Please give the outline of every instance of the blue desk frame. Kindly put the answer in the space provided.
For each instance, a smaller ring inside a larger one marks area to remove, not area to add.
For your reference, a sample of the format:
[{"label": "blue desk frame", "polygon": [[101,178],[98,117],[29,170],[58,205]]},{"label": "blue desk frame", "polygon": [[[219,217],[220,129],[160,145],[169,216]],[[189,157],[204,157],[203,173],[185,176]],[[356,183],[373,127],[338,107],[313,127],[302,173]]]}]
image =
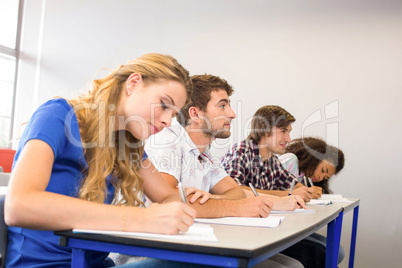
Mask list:
[{"label": "blue desk frame", "polygon": [[[356,247],[357,229],[358,221],[359,207],[360,199],[355,199],[350,205],[349,203],[343,204],[343,211],[339,215],[337,219],[332,222],[328,224],[327,241],[326,263],[326,267],[337,267],[337,262],[339,254],[339,248],[342,228],[343,214],[347,213],[353,209],[353,219],[352,228],[350,249],[349,256],[349,268],[354,268],[355,251]],[[332,248],[333,246],[337,246],[338,250],[337,251]],[[334,240],[334,243],[328,243],[328,239],[330,241]],[[328,230],[331,229],[331,231]]]},{"label": "blue desk frame", "polygon": [[359,205],[358,205],[352,210],[354,210],[353,215],[353,222],[352,226],[351,243],[350,247],[349,264],[349,268],[353,268],[354,266],[354,261],[356,245],[357,230],[358,220],[359,209]]},{"label": "blue desk frame", "polygon": [[[338,212],[323,225],[304,233],[296,239],[292,239],[272,249],[266,250],[235,250],[184,244],[181,246],[175,243],[160,241],[153,241],[129,238],[113,237],[107,235],[75,233],[71,231],[59,231],[54,234],[61,236],[61,244],[73,248],[72,261],[72,267],[89,267],[88,258],[85,250],[92,250],[106,252],[118,252],[123,254],[143,256],[161,259],[187,262],[226,267],[251,267],[270,257],[306,237],[327,224],[327,239],[326,268],[336,268],[338,259],[343,217],[344,209],[340,208]],[[352,238],[353,248],[350,253],[354,255],[356,237],[357,223],[357,217],[358,205],[355,209],[356,226],[354,222]],[[353,265],[354,256],[351,255],[350,262]]]}]

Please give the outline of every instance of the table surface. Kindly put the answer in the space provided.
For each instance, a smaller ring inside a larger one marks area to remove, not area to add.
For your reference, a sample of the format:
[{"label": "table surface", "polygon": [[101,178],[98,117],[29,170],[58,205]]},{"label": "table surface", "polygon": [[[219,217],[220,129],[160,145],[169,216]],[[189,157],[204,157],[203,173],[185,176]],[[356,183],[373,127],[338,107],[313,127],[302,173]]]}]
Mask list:
[{"label": "table surface", "polygon": [[316,213],[302,213],[284,214],[285,220],[276,228],[264,228],[237,226],[211,224],[219,241],[215,242],[185,241],[174,241],[167,239],[132,238],[117,236],[97,234],[76,234],[71,231],[61,231],[55,232],[55,234],[66,237],[106,242],[125,245],[137,246],[171,250],[196,253],[225,256],[230,256],[238,258],[253,258],[262,254],[273,255],[287,247],[303,239],[326,225],[333,220],[346,208],[352,209],[358,205],[359,199],[352,199],[353,203],[338,203],[326,206],[306,206],[310,209],[314,209]]}]

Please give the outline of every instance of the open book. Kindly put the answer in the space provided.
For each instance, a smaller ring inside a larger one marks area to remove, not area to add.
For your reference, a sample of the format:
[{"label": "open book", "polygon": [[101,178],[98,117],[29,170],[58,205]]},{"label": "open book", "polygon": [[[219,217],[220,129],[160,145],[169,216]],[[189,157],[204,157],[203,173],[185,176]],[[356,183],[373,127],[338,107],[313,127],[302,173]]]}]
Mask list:
[{"label": "open book", "polygon": [[73,233],[82,233],[101,234],[117,236],[123,237],[140,238],[146,238],[167,239],[181,241],[198,241],[217,242],[218,240],[214,233],[213,229],[209,224],[194,223],[187,232],[183,233],[179,233],[178,235],[168,235],[151,233],[133,232],[111,231],[100,230],[78,229],[73,229]]}]

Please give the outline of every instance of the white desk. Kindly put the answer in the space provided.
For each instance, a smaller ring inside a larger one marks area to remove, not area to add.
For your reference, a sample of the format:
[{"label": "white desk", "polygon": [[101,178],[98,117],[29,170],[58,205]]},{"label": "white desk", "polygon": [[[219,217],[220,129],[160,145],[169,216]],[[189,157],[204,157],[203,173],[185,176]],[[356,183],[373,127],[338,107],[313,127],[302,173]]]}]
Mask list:
[{"label": "white desk", "polygon": [[[262,228],[219,225],[212,225],[219,242],[179,242],[160,239],[147,239],[127,238],[107,235],[89,234],[76,234],[71,231],[54,232],[62,237],[61,244],[73,248],[72,267],[88,267],[86,260],[86,250],[94,250],[108,252],[119,252],[125,254],[196,263],[226,267],[251,267],[270,257],[305,238],[324,226],[328,224],[328,232],[334,239],[327,239],[327,245],[334,243],[330,248],[334,250],[334,254],[326,254],[331,258],[337,257],[339,249],[340,229],[336,226],[343,221],[336,221],[339,215],[343,213],[343,206],[309,206],[315,209],[316,213],[307,213],[287,214],[285,219],[278,228]],[[327,267],[333,267],[333,261],[329,259]]]}]

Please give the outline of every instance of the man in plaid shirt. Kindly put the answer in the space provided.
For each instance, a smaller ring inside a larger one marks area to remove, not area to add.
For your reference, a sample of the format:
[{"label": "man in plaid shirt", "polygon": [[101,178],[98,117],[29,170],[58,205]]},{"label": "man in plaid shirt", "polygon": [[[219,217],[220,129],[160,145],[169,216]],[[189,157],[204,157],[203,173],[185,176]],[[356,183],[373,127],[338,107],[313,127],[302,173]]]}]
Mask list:
[{"label": "man in plaid shirt", "polygon": [[251,132],[248,138],[235,145],[222,157],[221,164],[229,175],[236,180],[238,184],[242,185],[248,195],[252,195],[248,186],[250,182],[260,193],[286,197],[289,193],[289,188],[293,180],[295,180],[296,186],[292,194],[301,196],[307,203],[313,198],[319,198],[323,190],[319,187],[306,187],[299,183],[295,177],[282,166],[276,154],[284,154],[287,143],[291,141],[290,137],[291,125],[295,120],[293,116],[281,107],[277,106],[263,106],[254,114],[251,125]]}]

